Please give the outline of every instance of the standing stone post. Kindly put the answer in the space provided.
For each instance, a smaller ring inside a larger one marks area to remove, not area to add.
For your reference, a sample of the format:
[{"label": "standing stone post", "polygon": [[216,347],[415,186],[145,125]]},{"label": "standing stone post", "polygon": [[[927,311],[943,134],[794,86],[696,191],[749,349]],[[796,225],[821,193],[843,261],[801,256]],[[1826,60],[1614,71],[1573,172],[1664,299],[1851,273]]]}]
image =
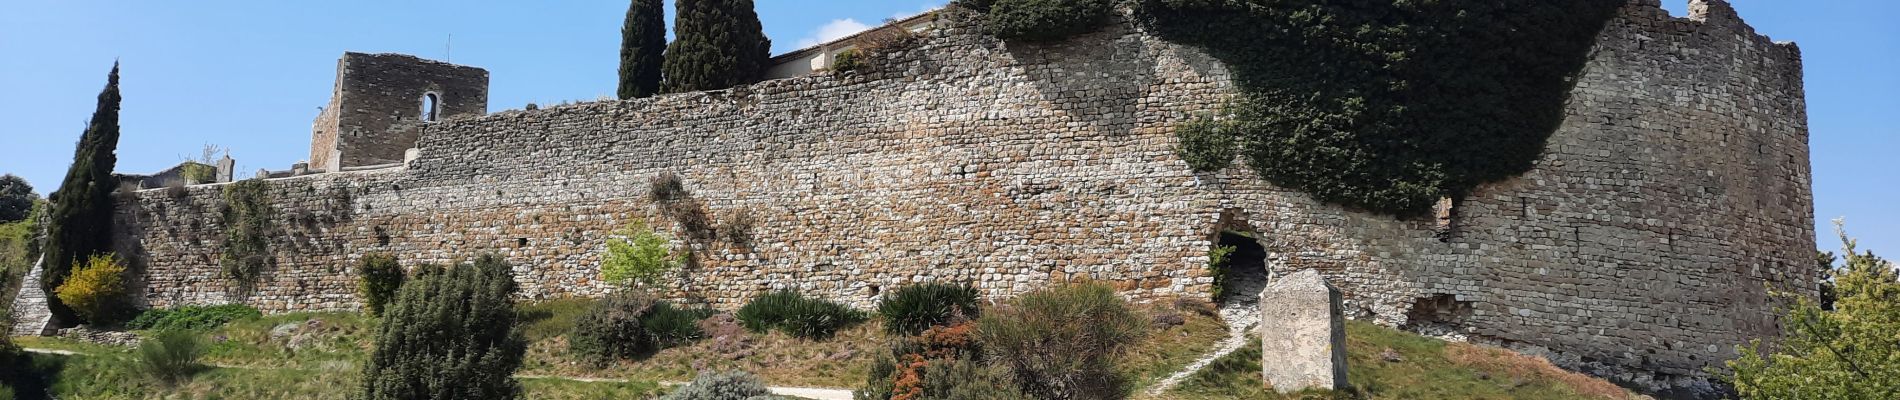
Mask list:
[{"label": "standing stone post", "polygon": [[1274,279],[1260,294],[1259,303],[1262,319],[1258,329],[1261,337],[1263,378],[1280,393],[1290,393],[1308,389],[1339,389],[1347,386],[1345,344],[1341,293],[1327,283],[1316,270],[1307,269]]}]

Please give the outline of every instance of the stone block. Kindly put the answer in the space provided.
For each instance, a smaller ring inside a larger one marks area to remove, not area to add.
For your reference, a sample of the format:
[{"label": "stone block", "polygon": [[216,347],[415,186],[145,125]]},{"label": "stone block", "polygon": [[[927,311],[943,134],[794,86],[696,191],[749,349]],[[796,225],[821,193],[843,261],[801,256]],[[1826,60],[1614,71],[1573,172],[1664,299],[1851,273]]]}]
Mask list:
[{"label": "stone block", "polygon": [[1341,294],[1315,270],[1306,269],[1273,279],[1260,294],[1262,361],[1264,380],[1282,394],[1309,389],[1339,389],[1347,386],[1344,323]]}]

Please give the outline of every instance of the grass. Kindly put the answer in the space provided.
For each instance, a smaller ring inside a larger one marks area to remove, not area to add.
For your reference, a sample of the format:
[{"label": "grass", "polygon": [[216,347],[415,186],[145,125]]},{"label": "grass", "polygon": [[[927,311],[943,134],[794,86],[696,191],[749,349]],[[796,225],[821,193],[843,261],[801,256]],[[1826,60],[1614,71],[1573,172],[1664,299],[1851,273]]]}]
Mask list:
[{"label": "grass", "polygon": [[581,312],[595,301],[588,299],[561,299],[521,305],[520,310],[531,318],[524,319],[530,346],[520,374],[627,379],[645,381],[689,381],[701,370],[747,370],[773,386],[853,387],[861,383],[872,356],[885,349],[886,338],[880,325],[873,320],[838,332],[837,336],[827,340],[798,339],[777,331],[766,334],[741,333],[731,339],[747,342],[749,346],[721,346],[717,339],[707,338],[682,346],[662,350],[645,359],[618,361],[602,367],[583,361],[583,357],[568,350],[565,335]]},{"label": "grass", "polygon": [[[1266,387],[1260,376],[1261,351],[1257,340],[1213,363],[1168,394],[1169,398],[1192,399],[1252,398],[1257,399],[1404,399],[1427,398],[1488,399],[1633,399],[1639,396],[1602,380],[1559,369],[1542,359],[1505,350],[1463,343],[1451,343],[1359,321],[1347,321],[1348,379],[1352,389],[1339,392],[1318,391],[1281,395]],[[1401,361],[1386,361],[1382,355],[1388,349],[1398,354]]]},{"label": "grass", "polygon": [[1227,336],[1226,325],[1213,316],[1195,313],[1189,310],[1169,310],[1158,304],[1146,306],[1145,315],[1167,312],[1175,312],[1183,316],[1185,322],[1181,325],[1150,331],[1146,339],[1134,345],[1121,359],[1126,372],[1132,376],[1137,393],[1145,391],[1147,387],[1185,367],[1205,353],[1212,350],[1219,341]]}]

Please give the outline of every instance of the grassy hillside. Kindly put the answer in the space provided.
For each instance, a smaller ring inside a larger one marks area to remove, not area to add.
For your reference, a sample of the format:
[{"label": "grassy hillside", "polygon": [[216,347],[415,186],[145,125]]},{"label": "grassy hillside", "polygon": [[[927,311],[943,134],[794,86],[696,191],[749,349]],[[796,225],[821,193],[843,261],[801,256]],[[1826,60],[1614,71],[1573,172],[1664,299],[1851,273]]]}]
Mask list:
[{"label": "grassy hillside", "polygon": [[[1526,399],[1627,399],[1632,394],[1601,380],[1556,369],[1543,360],[1497,349],[1440,341],[1366,323],[1348,323],[1351,380],[1354,390],[1283,397],[1265,387],[1260,378],[1260,351],[1257,342],[1218,361],[1172,391],[1157,396],[1145,394],[1147,386],[1195,361],[1226,334],[1224,325],[1203,310],[1156,305],[1143,307],[1149,315],[1181,316],[1177,324],[1158,324],[1146,339],[1123,357],[1122,365],[1138,385],[1136,399],[1317,398],[1411,399],[1418,398]],[[213,367],[175,388],[158,385],[136,373],[132,350],[50,338],[20,338],[20,344],[30,348],[73,351],[73,356],[40,355],[59,365],[54,392],[62,398],[81,399],[202,398],[288,398],[343,399],[358,389],[358,372],[370,351],[377,320],[353,313],[298,313],[238,321],[205,333],[208,347],[203,361]],[[771,385],[851,388],[861,383],[871,358],[886,350],[887,338],[876,321],[850,328],[829,341],[802,340],[775,333],[760,335],[739,330],[708,333],[709,338],[681,347],[664,350],[642,360],[593,365],[568,352],[565,335],[593,300],[567,299],[522,305],[523,329],[531,344],[520,375],[531,399],[646,398],[665,391],[663,382],[688,381],[699,370],[743,369],[756,373]],[[603,379],[611,381],[589,382],[551,377]],[[1388,348],[1398,361],[1386,361]]]}]

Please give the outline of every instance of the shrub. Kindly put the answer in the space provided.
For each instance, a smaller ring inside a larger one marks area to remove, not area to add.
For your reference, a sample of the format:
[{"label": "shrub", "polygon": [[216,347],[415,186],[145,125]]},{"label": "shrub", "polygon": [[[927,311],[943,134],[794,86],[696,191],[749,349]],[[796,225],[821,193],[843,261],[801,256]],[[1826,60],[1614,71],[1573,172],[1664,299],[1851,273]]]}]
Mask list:
[{"label": "shrub", "polygon": [[1114,11],[1112,0],[988,0],[985,26],[990,34],[1003,39],[1016,39],[1034,41],[1047,41],[1064,39],[1072,35],[1094,31],[1105,24]]},{"label": "shrub", "polygon": [[125,298],[127,293],[124,281],[125,267],[121,261],[111,254],[98,254],[89,257],[84,264],[75,263],[68,279],[56,289],[55,293],[61,302],[72,308],[75,313],[86,321],[93,324],[108,324],[119,321],[124,317],[130,307]]},{"label": "shrub", "polygon": [[370,315],[377,316],[382,314],[387,303],[394,298],[405,278],[404,271],[393,255],[385,253],[372,253],[364,256],[356,269],[358,280],[359,292]]},{"label": "shrub", "polygon": [[1857,252],[1857,241],[1847,235],[1840,220],[1836,220],[1837,233],[1845,249],[1841,265],[1829,265],[1838,297],[1832,310],[1825,309],[1814,299],[1799,294],[1777,293],[1792,303],[1783,319],[1781,340],[1771,346],[1757,340],[1736,348],[1741,356],[1726,363],[1734,371],[1726,376],[1744,399],[1781,399],[1804,398],[1851,399],[1893,398],[1900,385],[1900,343],[1900,284],[1900,274],[1894,263],[1867,252]]},{"label": "shrub", "polygon": [[826,339],[832,337],[837,331],[861,322],[866,318],[864,314],[845,305],[827,300],[807,297],[795,291],[782,290],[755,297],[736,312],[736,316],[748,330],[761,333],[770,330],[778,330],[799,338],[814,339]]},{"label": "shrub", "polygon": [[[36,362],[30,353],[12,343],[5,335],[0,335],[0,388],[11,390],[13,395],[27,399],[36,399],[44,397],[33,395],[47,393],[48,387],[53,383],[49,380],[57,374],[57,365],[47,365]],[[0,396],[0,400],[8,397]]]},{"label": "shrub", "polygon": [[258,310],[250,306],[241,304],[228,304],[212,306],[187,306],[168,309],[156,309],[146,310],[126,324],[126,328],[163,331],[168,330],[195,330],[200,331],[212,329],[233,321],[257,318],[263,316]]},{"label": "shrub", "polygon": [[1148,321],[1135,313],[1110,287],[1099,284],[1078,284],[1029,293],[985,314],[978,321],[977,336],[992,364],[1006,368],[1028,395],[1046,399],[1101,399],[1126,397],[1131,388],[1130,381],[1117,370],[1113,362],[1125,348],[1142,337]]},{"label": "shrub", "polygon": [[654,337],[647,332],[641,318],[658,301],[643,292],[629,291],[611,295],[596,304],[576,319],[574,328],[568,339],[571,350],[598,362],[619,358],[634,358],[647,356],[658,349]]},{"label": "shrub", "polygon": [[698,325],[700,321],[714,314],[713,310],[706,308],[683,308],[664,301],[657,301],[641,319],[641,324],[661,350],[692,342],[705,336]]},{"label": "shrub", "polygon": [[681,257],[673,254],[670,239],[666,235],[647,228],[646,224],[637,222],[617,233],[625,238],[610,239],[607,243],[607,252],[603,257],[601,264],[602,280],[619,285],[654,285],[667,273],[681,266]]},{"label": "shrub", "polygon": [[1225,285],[1228,271],[1231,261],[1231,254],[1238,250],[1237,246],[1217,246],[1209,250],[1209,260],[1206,266],[1214,280],[1212,284],[1213,298],[1217,300],[1224,298],[1226,291]]},{"label": "shrub", "polygon": [[847,49],[836,54],[832,63],[831,69],[836,72],[848,72],[857,70],[863,67],[864,60],[860,50],[856,49]]},{"label": "shrub", "polygon": [[884,319],[886,331],[892,334],[917,334],[932,326],[944,324],[967,318],[976,318],[979,314],[977,292],[975,288],[968,285],[941,283],[924,283],[901,287],[884,297],[877,306],[877,311]]},{"label": "shrub", "polygon": [[1236,156],[1237,150],[1235,142],[1237,135],[1233,130],[1231,122],[1219,121],[1207,116],[1200,116],[1178,127],[1176,131],[1176,137],[1179,143],[1175,149],[1177,154],[1195,171],[1208,172],[1217,171],[1228,167]]},{"label": "shrub", "polygon": [[395,300],[386,310],[375,340],[375,347],[363,371],[361,398],[370,400],[432,398],[485,399],[513,399],[521,394],[521,386],[511,376],[521,364],[526,345],[521,333],[515,326],[517,317],[512,299],[517,287],[506,261],[495,255],[483,255],[472,263],[452,267],[418,266],[415,278],[401,287]]},{"label": "shrub", "polygon": [[270,205],[269,184],[260,179],[248,179],[224,186],[223,193],[225,204],[223,211],[225,228],[225,241],[220,261],[225,277],[247,285],[253,283],[264,268],[274,262],[271,252],[269,239],[275,235],[276,227],[274,221],[276,210]]},{"label": "shrub", "polygon": [[677,174],[669,171],[660,173],[650,178],[648,198],[652,203],[663,203],[685,198],[690,196]]},{"label": "shrub", "polygon": [[754,216],[747,209],[737,209],[722,215],[718,230],[730,244],[741,246],[750,246],[753,237],[752,231],[756,223]]},{"label": "shrub", "polygon": [[141,372],[165,385],[172,385],[188,378],[203,368],[197,361],[204,351],[203,343],[195,332],[183,330],[164,330],[140,343],[137,354],[138,367]]},{"label": "shrub", "polygon": [[771,398],[771,393],[761,380],[749,373],[742,371],[731,371],[727,372],[705,373],[698,376],[687,385],[674,392],[663,396],[663,400],[746,400],[764,397]]}]

